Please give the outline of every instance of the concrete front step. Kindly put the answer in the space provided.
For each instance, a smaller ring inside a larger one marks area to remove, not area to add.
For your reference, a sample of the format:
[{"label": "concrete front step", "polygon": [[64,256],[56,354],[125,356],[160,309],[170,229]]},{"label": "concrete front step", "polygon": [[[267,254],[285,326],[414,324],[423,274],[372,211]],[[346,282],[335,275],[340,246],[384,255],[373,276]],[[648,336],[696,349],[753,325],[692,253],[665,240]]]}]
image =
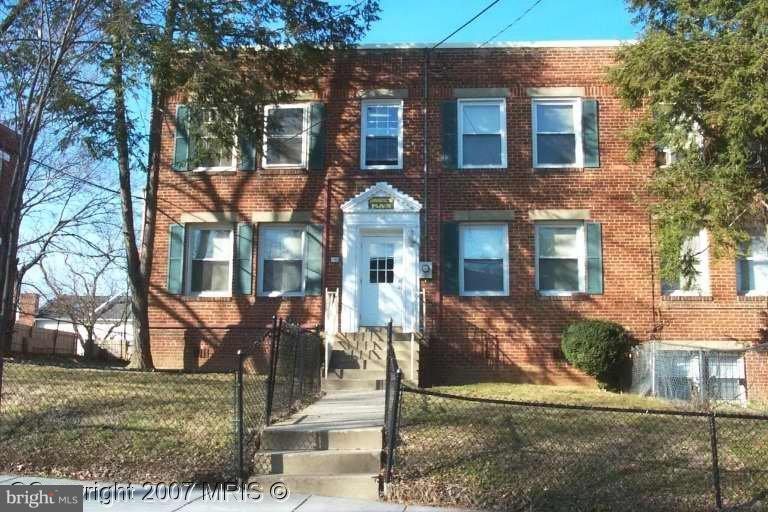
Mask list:
[{"label": "concrete front step", "polygon": [[284,428],[267,427],[263,432],[261,444],[261,449],[269,451],[312,450],[374,450],[381,449],[383,444],[383,431],[381,427],[347,429],[291,430]]},{"label": "concrete front step", "polygon": [[346,379],[385,379],[385,373],[384,369],[351,369],[337,368],[328,373],[328,378],[331,379],[337,378]]},{"label": "concrete front step", "polygon": [[377,500],[379,496],[379,489],[378,474],[352,474],[328,476],[324,475],[264,475],[251,478],[249,482],[258,482],[266,494],[269,492],[270,486],[276,482],[283,482],[292,494],[307,494],[323,496],[356,498],[360,499]]},{"label": "concrete front step", "polygon": [[326,391],[343,391],[362,390],[372,391],[384,389],[385,383],[384,379],[348,379],[330,378],[328,379],[323,379],[322,386]]},{"label": "concrete front step", "polygon": [[269,465],[271,474],[294,475],[335,475],[364,473],[369,474],[378,473],[381,466],[382,451],[381,447],[373,450],[329,450],[307,451],[266,451],[257,453],[257,462],[266,461]]}]

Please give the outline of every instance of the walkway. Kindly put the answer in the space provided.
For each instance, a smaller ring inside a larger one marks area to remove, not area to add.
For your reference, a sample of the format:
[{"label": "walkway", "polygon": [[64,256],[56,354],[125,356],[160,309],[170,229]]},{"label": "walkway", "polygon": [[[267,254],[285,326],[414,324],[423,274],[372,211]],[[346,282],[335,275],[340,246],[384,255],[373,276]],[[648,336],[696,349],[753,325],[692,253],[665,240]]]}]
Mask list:
[{"label": "walkway", "polygon": [[[231,499],[227,501],[213,500],[204,494],[202,489],[193,489],[185,499],[166,501],[148,501],[152,496],[143,488],[134,485],[134,496],[130,499],[117,499],[107,504],[92,500],[85,501],[84,511],[89,512],[142,512],[148,510],[155,512],[248,512],[252,511],[267,512],[395,512],[458,512],[458,509],[451,509],[403,505],[373,501],[295,494],[291,494],[284,502],[267,497],[260,502]],[[26,484],[35,483],[39,485],[72,485],[93,486],[95,482],[31,477],[14,477],[10,475],[0,475],[0,485],[8,485],[18,482]],[[114,486],[114,482],[99,482],[103,487]],[[125,489],[130,487],[126,484],[117,484],[118,488]]]}]

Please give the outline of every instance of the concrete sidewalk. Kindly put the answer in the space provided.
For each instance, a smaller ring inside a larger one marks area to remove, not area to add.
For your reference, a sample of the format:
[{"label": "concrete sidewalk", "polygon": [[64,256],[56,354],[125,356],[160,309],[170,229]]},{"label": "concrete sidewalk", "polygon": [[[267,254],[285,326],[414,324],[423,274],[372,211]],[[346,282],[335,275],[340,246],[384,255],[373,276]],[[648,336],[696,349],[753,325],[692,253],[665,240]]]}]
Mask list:
[{"label": "concrete sidewalk", "polygon": [[[158,500],[158,491],[134,484],[132,488],[134,492],[131,499],[117,499],[109,504],[91,500],[85,501],[84,510],[88,512],[104,512],[108,511],[129,512],[174,512],[179,511],[190,512],[321,512],[460,512],[461,509],[412,506],[372,501],[310,495],[290,494],[285,500],[278,500],[269,496],[269,490],[265,489],[265,497],[259,501],[251,499],[242,500],[232,495],[226,500],[213,498],[201,489],[191,489],[187,495],[175,500]],[[30,477],[15,477],[11,475],[0,475],[0,485],[9,485],[15,483],[45,485],[81,485],[85,487],[94,486],[95,481],[85,481]],[[115,482],[96,482],[98,487],[111,487]],[[130,487],[126,484],[117,484],[124,490]]]}]

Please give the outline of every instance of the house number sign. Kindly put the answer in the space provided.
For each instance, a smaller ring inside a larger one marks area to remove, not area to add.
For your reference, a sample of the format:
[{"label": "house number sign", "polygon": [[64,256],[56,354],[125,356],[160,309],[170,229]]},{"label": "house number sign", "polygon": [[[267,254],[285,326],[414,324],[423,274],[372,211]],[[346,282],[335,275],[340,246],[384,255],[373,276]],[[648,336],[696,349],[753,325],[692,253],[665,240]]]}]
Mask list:
[{"label": "house number sign", "polygon": [[371,197],[368,201],[368,205],[370,210],[389,209],[394,209],[394,197]]}]

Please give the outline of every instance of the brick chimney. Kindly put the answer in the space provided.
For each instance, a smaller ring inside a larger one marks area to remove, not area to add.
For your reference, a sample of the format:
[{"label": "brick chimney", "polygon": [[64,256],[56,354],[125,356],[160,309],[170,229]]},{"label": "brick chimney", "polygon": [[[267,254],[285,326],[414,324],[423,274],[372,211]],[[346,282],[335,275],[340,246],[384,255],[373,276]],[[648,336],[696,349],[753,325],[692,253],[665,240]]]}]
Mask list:
[{"label": "brick chimney", "polygon": [[35,293],[22,293],[19,302],[19,314],[16,323],[22,325],[30,326],[34,325],[34,321],[39,309],[39,295]]}]

